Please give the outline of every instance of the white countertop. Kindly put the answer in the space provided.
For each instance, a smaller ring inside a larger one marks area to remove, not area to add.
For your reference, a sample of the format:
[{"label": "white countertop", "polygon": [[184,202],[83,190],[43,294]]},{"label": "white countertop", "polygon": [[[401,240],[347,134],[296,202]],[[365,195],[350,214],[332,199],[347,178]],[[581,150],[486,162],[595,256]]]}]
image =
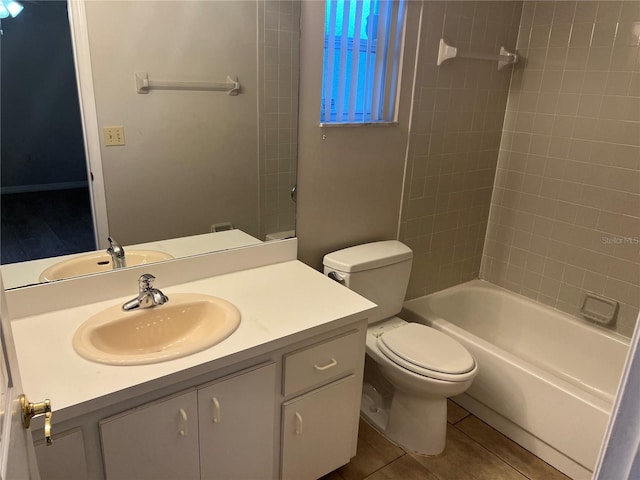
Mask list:
[{"label": "white countertop", "polygon": [[[153,250],[166,253],[176,258],[180,258],[263,243],[260,240],[238,229],[233,229],[225,231],[182,237],[139,244],[123,246],[125,253],[129,250]],[[6,290],[7,289],[40,283],[39,276],[47,268],[60,262],[73,258],[80,257],[89,252],[80,253],[3,265],[0,268]]]},{"label": "white countertop", "polygon": [[350,321],[367,317],[365,312],[376,305],[296,260],[232,273],[162,289],[170,298],[172,293],[201,293],[221,297],[235,304],[241,313],[242,319],[240,326],[229,338],[210,348],[182,358],[150,365],[114,366],[96,363],[83,359],[72,348],[72,338],[75,330],[92,315],[114,305],[121,304],[135,296],[137,285],[132,285],[132,295],[92,304],[23,318],[12,322],[12,326],[24,389],[31,399],[50,398],[59,422],[77,413],[98,407],[100,398],[115,392],[120,392],[166,376],[183,373],[185,378],[228,365],[231,356],[241,353],[251,356],[265,353],[277,347],[277,341],[310,329],[320,329],[324,326],[338,327]]}]

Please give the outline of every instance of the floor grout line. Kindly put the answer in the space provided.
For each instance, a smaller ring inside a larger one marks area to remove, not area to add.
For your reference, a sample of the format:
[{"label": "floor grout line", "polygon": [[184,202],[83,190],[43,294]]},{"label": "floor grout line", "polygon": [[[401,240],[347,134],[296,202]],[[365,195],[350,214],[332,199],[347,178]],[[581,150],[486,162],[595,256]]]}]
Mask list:
[{"label": "floor grout line", "polygon": [[403,454],[397,457],[370,473],[365,477],[361,480],[366,480],[368,479],[376,473],[381,470],[385,468],[407,455],[407,452],[403,450]]},{"label": "floor grout line", "polygon": [[[486,446],[482,443],[479,442],[462,430],[454,425],[453,424],[453,428],[457,428],[455,429],[462,434],[475,444],[490,454],[508,467],[516,472],[526,479],[531,480],[531,478],[512,465],[506,460]],[[472,415],[468,415],[466,418]]]},{"label": "floor grout line", "polygon": [[[510,446],[486,436],[480,432],[467,432],[461,428],[464,420],[475,419],[491,429],[496,430],[471,413],[467,413],[454,421],[447,420],[447,424],[456,431],[456,436],[460,434],[473,445],[473,450],[477,450],[482,456],[491,455],[491,462],[499,471],[503,470],[522,480],[541,480],[545,478],[545,469],[540,470],[540,475],[534,470],[529,470],[527,463],[523,463],[518,467],[520,460],[518,455],[510,459]],[[405,480],[389,472],[394,471],[398,472],[409,467],[420,479],[420,475],[439,480],[451,480],[451,471],[441,469],[436,462],[432,465],[439,473],[433,470],[427,465],[422,463],[416,454],[411,453],[388,439],[378,430],[371,427],[375,433],[391,445],[397,448],[399,455],[370,472],[365,469],[358,475],[353,475],[358,470],[345,472],[347,476],[342,475],[337,469],[333,480],[369,480],[377,475],[396,480]],[[361,450],[360,465],[368,459],[383,460],[384,449],[373,448],[368,458]],[[523,448],[524,452],[514,451],[514,455],[527,454],[552,468],[552,466],[540,459],[534,454]],[[392,465],[397,461],[408,462],[394,467]],[[522,448],[506,436],[505,440]],[[372,447],[376,442],[365,441]],[[531,461],[526,457],[522,457],[523,462]],[[528,474],[522,471],[522,467],[530,472]],[[385,469],[389,469],[382,474],[378,472]],[[462,408],[461,413],[466,411]],[[409,459],[403,458],[408,455]],[[411,461],[415,462],[414,466]]]}]

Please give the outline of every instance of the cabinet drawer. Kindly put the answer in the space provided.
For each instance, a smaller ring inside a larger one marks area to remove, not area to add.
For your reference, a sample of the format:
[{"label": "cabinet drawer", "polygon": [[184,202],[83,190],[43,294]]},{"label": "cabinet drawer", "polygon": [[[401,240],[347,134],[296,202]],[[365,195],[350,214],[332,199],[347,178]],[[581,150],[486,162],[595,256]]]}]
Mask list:
[{"label": "cabinet drawer", "polygon": [[358,358],[362,351],[359,344],[363,340],[357,330],[344,335],[284,356],[284,371],[283,394],[287,396],[326,382],[344,375],[352,371],[358,365]]}]

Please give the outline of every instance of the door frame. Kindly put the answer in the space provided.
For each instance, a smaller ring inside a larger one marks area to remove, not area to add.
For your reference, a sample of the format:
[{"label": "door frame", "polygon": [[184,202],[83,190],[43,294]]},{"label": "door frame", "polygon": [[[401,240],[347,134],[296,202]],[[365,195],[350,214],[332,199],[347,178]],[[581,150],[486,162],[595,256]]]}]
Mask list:
[{"label": "door frame", "polygon": [[0,380],[3,384],[0,388],[1,395],[0,410],[0,480],[10,480],[14,478],[33,480],[40,480],[34,445],[31,430],[24,428],[22,421],[22,412],[20,399],[23,389],[11,326],[2,278],[0,274]]},{"label": "door frame", "polygon": [[67,0],[68,12],[77,84],[79,97],[80,113],[86,158],[95,242],[98,249],[103,249],[108,247],[109,226],[108,221],[105,189],[102,165],[100,137],[91,63],[90,47],[85,4],[85,0]]}]

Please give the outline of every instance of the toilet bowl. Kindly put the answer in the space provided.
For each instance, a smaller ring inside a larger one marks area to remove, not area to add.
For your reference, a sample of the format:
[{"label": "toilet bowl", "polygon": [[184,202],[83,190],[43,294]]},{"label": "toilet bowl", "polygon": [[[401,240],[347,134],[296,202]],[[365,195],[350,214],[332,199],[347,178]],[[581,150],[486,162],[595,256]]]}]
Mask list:
[{"label": "toilet bowl", "polygon": [[407,450],[428,455],[435,455],[443,452],[446,442],[447,398],[460,394],[468,389],[478,371],[477,363],[461,344],[437,330],[415,323],[408,323],[396,316],[369,326],[366,338],[366,352],[376,364],[384,378],[393,386],[394,390],[388,413],[375,416],[370,415],[371,409],[362,409],[365,417],[392,440]]},{"label": "toilet bowl", "polygon": [[[478,371],[477,364],[469,352],[454,339],[441,332],[421,324],[407,322],[395,316],[401,310],[411,270],[412,251],[399,241],[385,241],[361,245],[334,252],[324,257],[325,274],[379,305],[370,315],[366,339],[366,352],[374,367],[379,373],[378,377],[366,371],[361,413],[390,440],[409,451],[435,456],[443,451],[446,443],[447,398],[467,391]],[[391,395],[383,395],[384,384],[391,384]]]}]

